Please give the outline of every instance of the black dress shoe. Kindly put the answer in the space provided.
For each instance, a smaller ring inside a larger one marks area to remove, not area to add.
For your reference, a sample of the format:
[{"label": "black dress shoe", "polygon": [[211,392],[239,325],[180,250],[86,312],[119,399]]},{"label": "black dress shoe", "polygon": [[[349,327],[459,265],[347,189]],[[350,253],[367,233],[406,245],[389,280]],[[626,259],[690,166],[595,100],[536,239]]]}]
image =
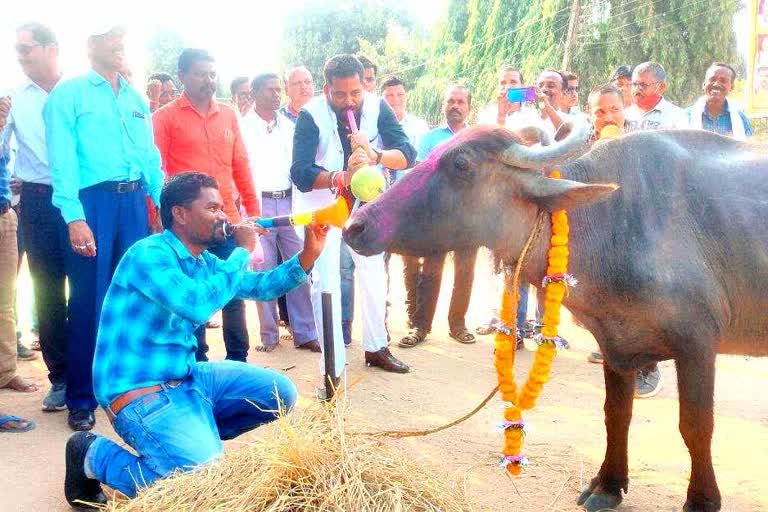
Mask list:
[{"label": "black dress shoe", "polygon": [[68,424],[73,431],[89,431],[95,426],[95,418],[93,410],[81,409],[76,409],[74,410],[70,410],[68,418]]},{"label": "black dress shoe", "polygon": [[407,365],[393,356],[387,347],[385,347],[378,351],[374,352],[365,351],[365,361],[368,367],[378,367],[386,371],[396,373],[407,373],[411,370]]},{"label": "black dress shoe", "polygon": [[317,340],[312,340],[296,347],[296,349],[303,350],[307,350],[318,353],[321,352],[321,348]]},{"label": "black dress shoe", "polygon": [[97,436],[88,432],[76,432],[70,436],[65,449],[66,470],[65,477],[65,496],[69,504],[77,510],[95,510],[101,508],[96,505],[106,505],[107,500],[102,491],[101,486],[98,480],[88,478],[85,473],[85,460],[88,449]]}]

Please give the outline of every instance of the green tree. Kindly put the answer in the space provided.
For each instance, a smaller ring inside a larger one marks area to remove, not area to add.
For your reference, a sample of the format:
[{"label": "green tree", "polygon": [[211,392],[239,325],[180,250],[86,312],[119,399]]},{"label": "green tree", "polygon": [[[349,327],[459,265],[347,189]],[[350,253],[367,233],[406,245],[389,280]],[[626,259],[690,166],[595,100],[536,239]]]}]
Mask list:
[{"label": "green tree", "polygon": [[321,80],[323,66],[327,59],[339,53],[359,53],[361,49],[380,66],[379,74],[383,76],[389,66],[401,67],[390,62],[401,56],[407,60],[411,58],[412,48],[405,42],[416,25],[403,7],[404,1],[386,2],[379,0],[314,0],[288,16],[282,40],[283,58],[286,65],[301,64],[308,68],[317,81]]},{"label": "green tree", "polygon": [[[582,0],[571,69],[580,75],[582,88],[586,91],[591,87],[607,81],[613,68],[621,63],[633,65],[649,60],[660,62],[669,73],[667,97],[685,106],[698,95],[705,70],[713,60],[737,61],[733,16],[739,6],[739,0]],[[410,99],[410,105],[418,113],[433,122],[441,121],[440,104],[445,85],[456,82],[468,84],[473,89],[475,113],[492,100],[496,93],[496,72],[502,64],[517,65],[523,72],[527,83],[531,84],[542,69],[561,66],[566,42],[571,0],[451,0],[448,9],[425,48],[425,63]]]},{"label": "green tree", "polygon": [[157,72],[164,72],[170,74],[176,81],[178,58],[185,46],[184,40],[180,34],[173,29],[165,28],[159,28],[149,39],[146,44],[147,58],[147,66],[146,70],[147,76]]}]

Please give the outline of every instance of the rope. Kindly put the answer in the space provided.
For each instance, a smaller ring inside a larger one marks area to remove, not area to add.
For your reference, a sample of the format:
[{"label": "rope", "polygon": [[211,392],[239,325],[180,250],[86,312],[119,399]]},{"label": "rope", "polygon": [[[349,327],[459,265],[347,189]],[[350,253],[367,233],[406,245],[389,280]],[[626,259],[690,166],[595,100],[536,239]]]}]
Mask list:
[{"label": "rope", "polygon": [[[394,438],[421,437],[433,434],[456,426],[464,422],[473,416],[485,407],[495,395],[499,389],[496,385],[483,400],[471,411],[459,418],[443,425],[427,429],[407,431],[393,430],[387,431],[359,432],[351,433],[354,435],[364,435],[374,437],[390,437]],[[542,211],[539,214],[530,232],[527,240],[521,252],[511,279],[514,293],[517,293],[519,286],[519,278],[526,257],[533,242],[541,230],[542,225],[547,213]],[[507,286],[508,279],[505,278],[505,286]]]}]

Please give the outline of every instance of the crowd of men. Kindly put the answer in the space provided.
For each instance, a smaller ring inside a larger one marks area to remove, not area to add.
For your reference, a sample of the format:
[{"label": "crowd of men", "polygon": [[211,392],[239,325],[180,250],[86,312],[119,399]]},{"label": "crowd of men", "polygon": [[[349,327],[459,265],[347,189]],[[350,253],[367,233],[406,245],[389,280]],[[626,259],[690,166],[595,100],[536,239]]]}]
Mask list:
[{"label": "crowd of men", "polygon": [[[63,77],[58,58],[59,47],[53,30],[39,23],[27,23],[16,31],[16,52],[27,81],[0,102],[0,387],[24,393],[37,391],[37,385],[17,373],[17,359],[35,357],[17,338],[14,320],[15,283],[22,253],[26,253],[33,284],[39,341],[51,385],[42,403],[43,411],[68,411],[68,425],[76,432],[67,445],[66,499],[103,502],[100,481],[129,495],[176,469],[206,463],[221,454],[221,442],[273,419],[277,400],[290,409],[297,391],[285,376],[247,364],[250,343],[244,300],[256,300],[260,330],[260,351],[271,352],[282,341],[291,340],[296,349],[319,353],[323,346],[321,292],[331,291],[336,368],[330,378],[337,382],[346,364],[345,347],[352,343],[356,279],[358,292],[365,364],[388,372],[409,373],[409,366],[391,352],[387,318],[389,280],[388,255],[361,256],[344,245],[339,228],[256,228],[242,224],[244,217],[268,217],[325,207],[347,191],[356,169],[377,165],[391,185],[439,145],[470,125],[473,91],[458,83],[445,90],[442,107],[445,122],[434,128],[407,110],[408,85],[395,75],[379,81],[377,65],[363,56],[337,55],[325,64],[321,94],[316,94],[315,77],[302,65],[231,81],[231,105],[216,100],[216,61],[205,49],[185,49],[178,58],[177,76],[153,73],[142,94],[129,82],[121,27],[109,27],[88,35],[91,70],[83,76]],[[748,118],[727,99],[737,75],[730,65],[716,62],[706,71],[699,100],[685,110],[665,99],[667,73],[659,63],[647,62],[620,67],[588,95],[584,112],[579,107],[579,75],[545,68],[532,83],[515,67],[503,65],[498,74],[498,100],[477,114],[478,122],[499,125],[515,132],[523,144],[549,143],[565,123],[591,120],[594,140],[631,131],[691,127],[743,139],[753,134]],[[405,349],[424,343],[432,329],[446,254],[403,258],[409,333],[396,344]],[[449,336],[467,345],[499,326],[495,317],[471,333],[465,322],[473,285],[477,249],[454,253],[454,283],[448,316]],[[227,362],[207,362],[206,322],[220,309]],[[132,454],[107,438],[91,435],[97,406],[103,407],[118,433],[139,455]],[[637,396],[652,397],[661,387],[661,374],[654,365],[638,373]],[[35,427],[33,421],[0,412],[1,432],[25,432]],[[520,342],[527,331],[528,283],[522,283],[518,331]],[[534,86],[536,100],[509,101],[508,89]],[[224,222],[234,227],[234,236],[224,236]],[[351,127],[345,112],[353,109],[356,127]],[[600,353],[592,353],[590,361],[603,362]],[[246,399],[264,407],[244,408]],[[289,334],[280,336],[279,325],[286,324]]]}]

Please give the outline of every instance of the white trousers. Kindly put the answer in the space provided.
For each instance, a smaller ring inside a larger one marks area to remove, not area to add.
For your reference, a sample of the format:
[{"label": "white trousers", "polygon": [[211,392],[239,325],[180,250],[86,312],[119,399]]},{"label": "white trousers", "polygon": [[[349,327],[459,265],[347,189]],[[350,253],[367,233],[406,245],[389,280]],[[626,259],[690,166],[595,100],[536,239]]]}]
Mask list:
[{"label": "white trousers", "polygon": [[388,345],[385,321],[387,293],[387,273],[383,253],[372,256],[362,256],[350,249],[350,253],[355,264],[355,274],[361,295],[361,301],[363,328],[362,344],[365,351],[375,352],[384,348]]},{"label": "white trousers", "polygon": [[[318,341],[324,351],[324,340],[322,306],[322,292],[330,292],[332,305],[335,367],[335,377],[341,376],[346,364],[346,355],[341,324],[341,290],[340,253],[341,229],[331,226],[327,235],[325,247],[315,263],[311,275],[311,297],[315,322],[317,327]],[[355,263],[355,273],[361,294],[363,329],[363,350],[374,352],[386,347],[388,343],[385,321],[387,290],[387,275],[383,254],[366,257],[351,251],[352,257]],[[320,359],[321,373],[325,374],[324,359]],[[296,229],[303,241],[304,232],[303,228]]]}]

